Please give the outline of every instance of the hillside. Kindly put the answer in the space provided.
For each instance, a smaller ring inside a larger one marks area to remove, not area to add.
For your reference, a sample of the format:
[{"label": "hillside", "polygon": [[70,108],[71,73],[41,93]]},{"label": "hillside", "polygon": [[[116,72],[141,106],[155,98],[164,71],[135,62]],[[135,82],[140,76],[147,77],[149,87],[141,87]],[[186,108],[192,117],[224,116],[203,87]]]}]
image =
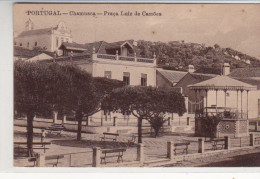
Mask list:
[{"label": "hillside", "polygon": [[143,57],[148,57],[152,58],[154,51],[157,56],[158,61],[158,65],[164,68],[170,69],[185,70],[190,64],[194,65],[195,69],[205,68],[206,69],[221,69],[221,64],[226,62],[231,65],[231,69],[245,67],[260,67],[260,60],[230,48],[221,48],[219,45],[215,44],[214,47],[207,47],[203,44],[192,43],[188,43],[176,41],[166,43],[160,42],[154,42],[139,40],[141,41],[137,41],[137,46],[136,50],[137,54]]}]

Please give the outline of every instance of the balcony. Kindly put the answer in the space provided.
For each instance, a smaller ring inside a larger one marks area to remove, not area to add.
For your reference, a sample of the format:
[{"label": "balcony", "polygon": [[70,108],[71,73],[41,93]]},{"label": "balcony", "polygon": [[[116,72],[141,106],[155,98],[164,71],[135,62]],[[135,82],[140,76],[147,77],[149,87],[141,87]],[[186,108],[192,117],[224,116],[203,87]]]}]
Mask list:
[{"label": "balcony", "polygon": [[156,60],[154,57],[153,59],[149,58],[144,58],[133,56],[135,57],[127,56],[112,55],[104,54],[92,54],[93,56],[92,55],[93,60],[106,60],[117,61],[128,62],[142,64],[149,64],[156,65]]}]

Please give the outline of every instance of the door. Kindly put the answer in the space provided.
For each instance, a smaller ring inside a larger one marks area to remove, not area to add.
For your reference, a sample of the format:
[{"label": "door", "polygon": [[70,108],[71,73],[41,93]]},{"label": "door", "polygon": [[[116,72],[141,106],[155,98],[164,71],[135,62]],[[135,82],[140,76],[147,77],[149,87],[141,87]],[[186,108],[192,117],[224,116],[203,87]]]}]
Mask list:
[{"label": "door", "polygon": [[260,99],[258,99],[258,117],[260,117]]}]

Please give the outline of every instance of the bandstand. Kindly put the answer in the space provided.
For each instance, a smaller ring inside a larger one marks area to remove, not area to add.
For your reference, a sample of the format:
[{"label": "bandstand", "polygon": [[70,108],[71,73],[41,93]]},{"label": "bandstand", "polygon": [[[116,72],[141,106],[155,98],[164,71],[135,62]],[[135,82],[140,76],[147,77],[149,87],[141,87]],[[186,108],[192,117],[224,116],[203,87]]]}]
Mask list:
[{"label": "bandstand", "polygon": [[[216,115],[218,114],[224,116],[217,126],[217,130],[216,137],[231,136],[240,137],[248,135],[248,111],[249,113],[248,105],[249,101],[248,100],[248,96],[251,90],[256,90],[258,87],[236,80],[226,76],[217,76],[217,77],[195,84],[187,86],[190,90],[194,90],[196,95],[196,102],[199,96],[203,93],[204,102],[204,106],[202,110],[204,115],[208,116],[211,115]],[[232,100],[233,108],[227,105],[227,93],[235,93],[236,97]],[[200,123],[204,121],[197,121],[195,127],[195,134],[199,135],[203,134],[203,130]],[[209,100],[208,92],[215,91],[215,96],[214,105],[208,106]],[[220,91],[224,92],[224,97],[219,95]],[[246,100],[243,101],[243,94],[246,93]],[[246,102],[246,110],[244,104],[242,104]],[[221,105],[220,101],[224,100]],[[238,100],[240,95],[240,101]]]}]

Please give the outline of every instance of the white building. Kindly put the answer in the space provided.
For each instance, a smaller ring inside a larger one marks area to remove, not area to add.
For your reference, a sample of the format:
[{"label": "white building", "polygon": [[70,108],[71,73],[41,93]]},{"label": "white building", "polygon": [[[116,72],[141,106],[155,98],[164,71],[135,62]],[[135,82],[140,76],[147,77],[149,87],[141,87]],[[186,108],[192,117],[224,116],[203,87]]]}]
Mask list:
[{"label": "white building", "polygon": [[66,26],[66,24],[62,21],[55,27],[46,28],[40,29],[34,29],[34,23],[33,23],[30,18],[26,23],[25,27],[25,31],[21,32],[18,36],[14,38],[14,45],[29,49],[40,48],[47,51],[52,52],[57,52],[57,54],[60,54],[60,51],[58,50],[60,46],[63,42],[72,42],[72,37],[71,33]]},{"label": "white building", "polygon": [[[55,62],[62,64],[70,63],[72,62],[89,73],[94,77],[105,77],[122,81],[127,85],[131,85],[135,86],[139,85],[144,86],[156,86],[156,58],[143,58],[135,56],[135,50],[133,45],[133,41],[122,41],[113,43],[109,43],[102,41],[93,43],[81,45],[74,43],[63,43],[60,49],[62,49],[64,55],[69,55],[55,58]],[[103,126],[107,123],[111,123],[114,117],[117,117],[118,121],[122,123],[133,123],[137,124],[137,119],[133,116],[126,115],[114,113],[108,113],[106,114],[102,111],[97,113],[90,117],[90,123],[100,125],[101,122]],[[77,54],[83,49],[85,49],[83,53]]]}]

